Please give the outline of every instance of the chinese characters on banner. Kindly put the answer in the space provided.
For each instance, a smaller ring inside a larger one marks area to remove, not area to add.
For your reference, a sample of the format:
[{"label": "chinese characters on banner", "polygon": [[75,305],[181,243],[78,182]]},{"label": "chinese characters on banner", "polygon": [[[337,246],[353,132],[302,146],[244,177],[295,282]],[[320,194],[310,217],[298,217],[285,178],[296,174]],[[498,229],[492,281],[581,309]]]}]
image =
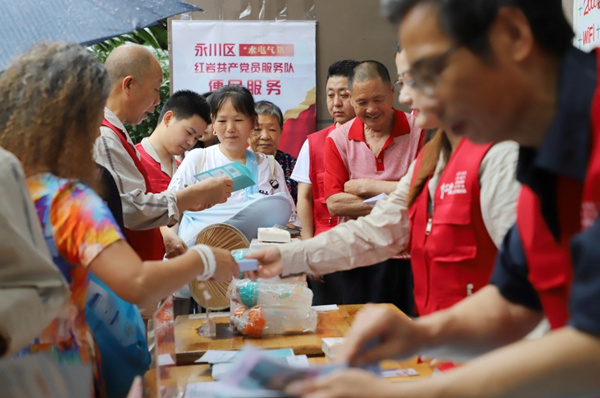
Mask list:
[{"label": "chinese characters on banner", "polygon": [[279,106],[284,114],[284,131],[278,148],[296,157],[307,135],[315,131],[316,123],[316,25],[314,21],[299,22],[231,21],[172,21],[172,82],[174,91],[188,89],[203,93],[216,90],[225,85],[242,85],[249,89],[256,100],[268,100]]},{"label": "chinese characters on banner", "polygon": [[575,32],[574,45],[579,48],[585,51],[589,51],[598,46],[600,46],[600,15],[599,6],[600,0],[575,0],[573,4],[573,27]]}]

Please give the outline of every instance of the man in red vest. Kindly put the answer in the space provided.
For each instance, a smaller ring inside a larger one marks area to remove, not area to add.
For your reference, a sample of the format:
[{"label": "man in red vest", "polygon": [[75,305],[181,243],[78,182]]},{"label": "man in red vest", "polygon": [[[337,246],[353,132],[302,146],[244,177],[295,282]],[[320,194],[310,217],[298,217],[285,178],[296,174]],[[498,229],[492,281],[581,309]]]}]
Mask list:
[{"label": "man in red vest", "polygon": [[[294,396],[312,393],[321,397],[345,396],[450,397],[584,397],[600,395],[600,243],[600,96],[598,51],[587,54],[572,47],[573,32],[558,0],[389,0],[382,2],[390,18],[399,23],[399,37],[410,64],[410,84],[428,100],[422,110],[436,115],[445,129],[479,143],[513,140],[521,144],[516,178],[524,185],[518,203],[517,224],[509,231],[498,254],[492,284],[449,309],[412,321],[377,305],[358,314],[338,359],[359,365],[391,357],[423,353],[449,359],[454,355],[481,356],[442,376],[393,385],[357,369],[289,387]],[[535,340],[521,340],[545,314],[554,330]]]},{"label": "man in red vest", "polygon": [[141,142],[135,145],[141,157],[142,162],[157,193],[166,191],[173,176],[179,165],[177,157],[182,155],[185,151],[191,150],[204,135],[207,128],[211,123],[210,114],[210,108],[207,101],[202,95],[190,90],[181,90],[176,92],[167,100],[162,109],[156,127],[150,136],[143,138]]},{"label": "man in red vest", "polygon": [[[176,157],[193,148],[205,134],[207,126],[211,124],[210,115],[210,108],[205,98],[198,93],[188,90],[182,90],[173,94],[163,106],[157,126],[150,136],[142,139],[135,147],[139,153],[141,162],[147,172],[151,187],[151,193],[161,193],[167,190],[173,175],[178,167],[179,163]],[[172,229],[165,226],[161,229],[167,259],[187,252],[187,246]]]},{"label": "man in red vest", "polygon": [[[331,131],[352,119],[356,116],[350,98],[350,93],[348,87],[348,76],[351,70],[357,65],[359,61],[349,59],[338,61],[329,66],[326,79],[327,107],[329,113],[333,120],[333,124],[308,136],[301,149],[292,174],[291,178],[298,182],[298,199],[297,206],[298,216],[302,226],[301,235],[302,239],[308,239],[332,228],[338,223],[338,218],[331,216],[327,207],[323,181],[325,171],[324,150],[326,138]],[[310,280],[309,284],[314,294],[314,305],[334,304],[339,301],[343,287],[340,275],[335,273],[321,276],[321,280]]]},{"label": "man in red vest", "polygon": [[356,116],[350,100],[350,93],[348,87],[348,73],[360,62],[348,59],[335,62],[329,66],[326,79],[327,105],[328,112],[333,119],[333,124],[321,130],[309,135],[302,147],[291,177],[298,182],[298,215],[302,226],[301,239],[308,239],[337,225],[337,217],[332,217],[327,208],[323,184],[323,179],[325,170],[324,149],[326,139],[331,131],[350,120]]},{"label": "man in red vest", "polygon": [[186,210],[198,210],[218,203],[222,203],[230,196],[233,181],[227,178],[217,178],[204,181],[176,192],[153,193],[151,182],[125,126],[139,124],[151,113],[160,102],[159,91],[162,81],[162,70],[156,58],[141,45],[127,44],[117,48],[110,54],[105,63],[112,85],[106,107],[100,135],[95,144],[94,155],[96,162],[110,171],[118,187],[123,208],[123,215],[127,239],[143,260],[160,260],[164,254],[159,227],[166,225],[171,226],[178,222],[181,213]]}]

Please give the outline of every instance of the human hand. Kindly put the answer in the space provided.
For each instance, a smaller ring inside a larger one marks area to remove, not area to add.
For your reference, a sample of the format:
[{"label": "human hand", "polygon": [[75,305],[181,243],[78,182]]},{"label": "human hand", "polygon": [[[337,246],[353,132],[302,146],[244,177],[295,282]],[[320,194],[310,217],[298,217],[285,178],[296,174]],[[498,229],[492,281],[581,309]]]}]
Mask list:
[{"label": "human hand", "polygon": [[389,390],[391,384],[369,372],[357,369],[340,370],[327,376],[294,382],[286,388],[286,393],[296,396],[300,396],[307,398],[366,397],[375,397],[383,395],[385,391]]},{"label": "human hand", "polygon": [[371,181],[368,179],[351,179],[353,180],[346,181],[344,185],[344,192],[352,194],[366,199],[369,196],[368,193],[369,192],[368,185]]},{"label": "human hand", "polygon": [[[418,334],[416,323],[403,314],[385,305],[368,305],[356,315],[351,328],[347,334],[344,343],[336,357],[336,362],[346,362],[356,365],[368,364],[395,357],[412,355],[419,347]],[[377,345],[370,347],[375,340]]]},{"label": "human hand", "polygon": [[205,206],[207,205],[211,206],[220,203],[225,203],[228,198],[230,197],[233,190],[233,180],[228,177],[212,177],[199,182],[190,187],[194,189],[200,194],[197,203]]},{"label": "human hand", "polygon": [[224,203],[230,197],[233,190],[233,180],[227,177],[212,177],[177,191],[177,204],[180,211],[190,210],[195,211],[205,210],[219,203]]},{"label": "human hand", "polygon": [[186,253],[188,249],[184,241],[176,234],[172,231],[163,234],[163,241],[165,248],[165,253],[166,258],[170,259]]},{"label": "human hand", "polygon": [[188,210],[193,211],[200,211],[208,209],[214,206],[215,205],[200,203],[198,204],[193,206]]},{"label": "human hand", "polygon": [[235,278],[239,277],[239,267],[237,263],[229,251],[221,248],[211,247],[211,249],[215,257],[216,263],[217,264],[215,272],[209,280],[212,281],[231,281],[235,276]]},{"label": "human hand", "polygon": [[272,278],[281,274],[283,270],[281,255],[279,249],[273,246],[265,249],[250,253],[245,255],[245,258],[258,260],[259,263],[258,272],[250,272],[246,273],[247,277],[254,279],[258,277],[265,278]]}]

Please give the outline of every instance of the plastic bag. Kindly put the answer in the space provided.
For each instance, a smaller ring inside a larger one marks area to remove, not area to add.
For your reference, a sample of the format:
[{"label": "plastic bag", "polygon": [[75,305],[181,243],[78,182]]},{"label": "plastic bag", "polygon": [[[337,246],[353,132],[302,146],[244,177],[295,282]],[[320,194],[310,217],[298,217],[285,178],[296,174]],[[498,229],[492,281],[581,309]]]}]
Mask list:
[{"label": "plastic bag", "polygon": [[247,279],[233,280],[229,287],[227,295],[231,301],[230,309],[231,313],[231,325],[234,330],[246,336],[259,337],[266,335],[273,335],[312,332],[316,330],[318,316],[315,310],[311,308],[313,294],[304,281],[283,281],[279,279],[266,280],[262,279],[255,281]]},{"label": "plastic bag", "polygon": [[307,286],[305,282],[299,283],[287,283],[280,280],[267,280],[261,279],[254,281],[247,279],[233,280],[229,287],[227,295],[233,301],[241,304],[249,308],[257,305],[261,305],[267,307],[310,308],[312,303],[313,293]]},{"label": "plastic bag", "polygon": [[137,306],[121,299],[107,286],[92,273],[90,280],[86,305],[86,321],[95,338],[99,348],[108,396],[125,396],[135,376],[143,376],[150,366],[150,356],[146,340],[144,323]]},{"label": "plastic bag", "polygon": [[231,324],[234,330],[246,336],[257,337],[261,337],[264,335],[277,335],[301,333],[312,332],[316,331],[318,314],[313,308],[305,308],[267,307],[259,305],[250,308],[240,305],[232,313],[231,320]]}]

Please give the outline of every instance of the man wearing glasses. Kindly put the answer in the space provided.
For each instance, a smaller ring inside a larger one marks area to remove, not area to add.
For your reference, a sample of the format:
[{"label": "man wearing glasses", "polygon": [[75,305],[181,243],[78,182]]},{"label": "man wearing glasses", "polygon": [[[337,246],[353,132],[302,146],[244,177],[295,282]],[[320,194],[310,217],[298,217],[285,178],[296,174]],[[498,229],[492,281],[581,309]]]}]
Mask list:
[{"label": "man wearing glasses", "polygon": [[[382,2],[388,16],[399,25],[399,37],[411,66],[409,83],[425,98],[423,111],[436,114],[443,128],[481,143],[513,140],[521,144],[516,177],[523,185],[518,204],[517,222],[508,233],[498,255],[492,284],[447,310],[411,322],[379,307],[372,307],[358,314],[340,356],[341,360],[362,364],[386,358],[420,353],[452,359],[458,354],[480,357],[440,377],[408,383],[389,384],[362,371],[354,370],[290,387],[299,395],[318,392],[318,397],[357,396],[441,397],[577,397],[600,395],[600,226],[598,219],[600,198],[600,94],[597,90],[598,68],[597,53],[586,54],[572,47],[573,31],[566,20],[560,0],[388,0]],[[545,314],[554,330],[537,340],[521,340]]]}]

